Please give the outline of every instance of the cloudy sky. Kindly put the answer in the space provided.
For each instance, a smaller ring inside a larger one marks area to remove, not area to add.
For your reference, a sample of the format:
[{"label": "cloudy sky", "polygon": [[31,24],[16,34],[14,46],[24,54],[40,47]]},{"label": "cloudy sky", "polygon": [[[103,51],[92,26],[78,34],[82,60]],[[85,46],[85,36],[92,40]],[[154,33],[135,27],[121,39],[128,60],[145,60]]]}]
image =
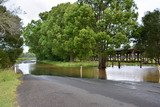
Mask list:
[{"label": "cloudy sky", "polygon": [[[22,13],[18,15],[22,18],[24,25],[24,27],[28,23],[33,19],[38,19],[38,14],[41,12],[48,11],[52,8],[51,7],[58,5],[57,4],[68,2],[74,3],[72,2],[78,1],[76,0],[9,0],[8,4],[7,2],[6,4],[8,8],[12,10],[13,9],[20,6],[21,10],[25,11],[26,13],[27,14],[22,14]],[[146,11],[152,11],[157,8],[160,8],[160,0],[135,0],[135,1],[137,5],[139,14],[139,20],[138,18],[139,23],[141,21],[141,17],[143,17]]]},{"label": "cloudy sky", "polygon": [[23,21],[24,25],[28,25],[26,24],[29,23],[32,19],[36,19],[35,20],[39,18],[38,15],[41,12],[47,11],[51,10],[52,7],[57,5],[57,4],[69,2],[73,3],[77,0],[8,0],[10,1],[4,4],[8,7],[8,9],[12,10],[16,8],[16,7],[20,7],[21,9],[21,10],[25,11],[26,14],[21,14],[23,13],[19,14],[19,15]]},{"label": "cloudy sky", "polygon": [[[20,14],[19,15],[21,18],[24,24],[25,27],[32,19],[37,20],[39,18],[38,15],[40,12],[49,11],[52,7],[57,5],[57,4],[69,2],[73,3],[78,0],[8,0],[10,1],[5,4],[6,5],[8,9],[13,10],[18,7],[20,7],[22,11],[26,11],[25,12],[25,15],[24,12],[23,12]],[[141,17],[143,17],[146,11],[152,11],[157,8],[159,8],[160,10],[160,0],[135,0],[136,3],[138,8],[139,17],[138,22],[141,22]],[[28,48],[25,47],[24,50],[24,52],[27,52]]]}]

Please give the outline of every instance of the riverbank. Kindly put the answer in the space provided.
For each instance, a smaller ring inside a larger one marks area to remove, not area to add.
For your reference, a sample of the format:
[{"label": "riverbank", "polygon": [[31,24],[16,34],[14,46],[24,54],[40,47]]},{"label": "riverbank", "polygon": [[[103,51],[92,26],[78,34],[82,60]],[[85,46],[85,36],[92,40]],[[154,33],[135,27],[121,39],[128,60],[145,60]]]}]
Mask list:
[{"label": "riverbank", "polygon": [[81,61],[75,62],[64,62],[52,61],[44,60],[46,61],[41,61],[37,63],[48,64],[49,64],[60,67],[81,67],[79,66],[88,67],[97,67],[98,65],[98,61],[87,61],[79,62]]},{"label": "riverbank", "polygon": [[18,58],[16,61],[16,63],[20,63],[24,61],[36,60],[36,58]]},{"label": "riverbank", "polygon": [[[57,62],[59,61],[55,61],[43,60],[45,61],[40,61],[37,63],[48,64],[49,64],[60,67],[81,67],[79,66],[88,67],[98,67],[98,61],[84,61],[80,62],[82,61],[72,62],[59,62],[61,61]],[[136,62],[132,63],[134,62],[131,63],[121,62],[121,66],[125,66],[123,65],[128,66],[140,66],[140,63]],[[157,66],[154,64],[142,64],[142,66]],[[107,61],[106,66],[111,67],[112,66],[112,62],[108,62]],[[113,65],[114,66],[118,66],[118,62],[114,62]]]},{"label": "riverbank", "polygon": [[19,77],[20,79],[21,75],[19,74],[15,74],[14,71],[10,70],[1,70],[0,68],[0,107],[15,107],[17,105],[16,102],[16,91],[17,87],[20,83]]}]

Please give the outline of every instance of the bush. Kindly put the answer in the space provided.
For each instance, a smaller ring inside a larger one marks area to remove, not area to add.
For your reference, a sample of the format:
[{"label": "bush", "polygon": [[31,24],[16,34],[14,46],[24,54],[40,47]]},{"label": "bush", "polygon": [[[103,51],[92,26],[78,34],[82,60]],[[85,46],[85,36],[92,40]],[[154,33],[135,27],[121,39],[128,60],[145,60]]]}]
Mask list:
[{"label": "bush", "polygon": [[0,49],[0,68],[6,68],[10,66],[11,64],[9,57],[7,53]]}]

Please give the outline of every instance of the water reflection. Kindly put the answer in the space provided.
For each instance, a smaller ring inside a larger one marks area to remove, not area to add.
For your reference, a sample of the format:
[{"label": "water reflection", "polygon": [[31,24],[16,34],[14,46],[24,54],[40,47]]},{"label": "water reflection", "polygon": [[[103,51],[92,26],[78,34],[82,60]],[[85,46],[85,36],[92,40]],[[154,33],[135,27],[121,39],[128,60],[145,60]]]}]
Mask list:
[{"label": "water reflection", "polygon": [[62,76],[72,77],[83,78],[96,78],[97,74],[97,69],[96,67],[92,68],[84,67],[83,68],[79,67],[59,67],[51,65],[41,64],[36,64],[35,67],[34,65],[32,70],[30,70],[31,74],[38,75],[47,75]]},{"label": "water reflection", "polygon": [[146,67],[140,68],[137,66],[122,66],[120,70],[118,67],[109,67],[104,71],[98,70],[97,67],[59,67],[51,65],[44,64],[26,63],[21,63],[23,64],[18,64],[16,68],[21,70],[24,74],[30,74],[30,73],[34,75],[46,75],[63,76],[71,77],[84,78],[97,78],[110,80],[123,81],[134,81],[141,82],[139,81],[154,82],[159,83],[160,81],[159,81],[160,79],[158,69],[155,67]]},{"label": "water reflection", "polygon": [[150,72],[152,71],[148,72],[144,77],[143,80],[149,82],[151,82],[160,83],[159,79],[160,81],[160,79],[158,70],[157,72]]},{"label": "water reflection", "polygon": [[100,68],[98,73],[99,73],[98,77],[99,75],[99,79],[107,79],[106,72],[105,70],[101,69]]},{"label": "water reflection", "polygon": [[159,83],[159,77],[160,79],[158,69],[155,67],[149,66],[145,66],[142,68],[141,68],[137,66],[122,66],[120,70],[118,67],[114,67],[112,68],[110,67],[106,69],[107,71],[107,79],[112,80],[123,81],[127,80],[128,81],[132,81],[141,82],[139,81],[154,82]]},{"label": "water reflection", "polygon": [[30,74],[30,71],[34,70],[35,62],[31,63],[24,63],[16,64],[15,67],[15,71],[19,71],[19,70],[23,72],[23,74]]}]

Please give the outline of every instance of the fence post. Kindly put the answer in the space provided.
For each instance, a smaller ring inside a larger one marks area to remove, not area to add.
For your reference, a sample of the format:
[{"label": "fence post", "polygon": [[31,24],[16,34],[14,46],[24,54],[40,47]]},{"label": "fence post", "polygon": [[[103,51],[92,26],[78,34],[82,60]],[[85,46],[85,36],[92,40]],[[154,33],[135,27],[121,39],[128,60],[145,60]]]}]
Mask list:
[{"label": "fence post", "polygon": [[81,79],[83,75],[82,70],[82,66],[80,66],[80,77]]}]

